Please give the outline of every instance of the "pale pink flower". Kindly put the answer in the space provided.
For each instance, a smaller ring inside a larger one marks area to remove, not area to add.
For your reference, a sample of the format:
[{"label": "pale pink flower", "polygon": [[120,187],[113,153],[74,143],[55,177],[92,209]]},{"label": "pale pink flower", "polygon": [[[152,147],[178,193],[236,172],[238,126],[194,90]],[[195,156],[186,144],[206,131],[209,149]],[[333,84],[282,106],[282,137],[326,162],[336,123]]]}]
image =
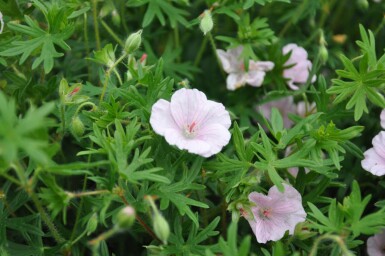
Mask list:
[{"label": "pale pink flower", "polygon": [[3,16],[1,12],[0,13],[0,35],[2,33],[4,26]]},{"label": "pale pink flower", "polygon": [[385,131],[381,131],[379,134],[374,137],[372,141],[373,147],[364,152],[364,158],[361,162],[362,168],[370,172],[375,175],[380,176],[385,175]]},{"label": "pale pink flower", "polygon": [[280,113],[283,119],[284,127],[288,129],[293,125],[293,121],[289,120],[288,114],[290,113],[298,115],[302,117],[306,117],[306,116],[314,111],[316,106],[314,102],[309,104],[303,101],[294,104],[294,100],[293,96],[288,96],[280,99],[271,101],[259,106],[257,110],[267,119],[270,120],[271,118],[271,112],[272,108],[277,108]]},{"label": "pale pink flower", "polygon": [[[283,73],[283,77],[287,79],[287,83],[289,87],[293,90],[297,90],[300,88],[296,84],[303,84],[307,82],[311,68],[312,68],[312,63],[307,59],[308,57],[307,53],[305,49],[295,44],[289,44],[283,47],[283,54],[285,55],[291,53],[289,58],[284,65],[285,67],[292,66],[285,69]],[[316,76],[313,76],[311,83],[316,80]]]},{"label": "pale pink flower", "polygon": [[385,256],[385,228],[382,232],[375,235],[367,239],[367,252],[369,256]]},{"label": "pale pink flower", "polygon": [[274,63],[269,61],[257,61],[249,60],[248,72],[245,70],[244,61],[241,56],[243,49],[242,46],[225,51],[218,49],[217,52],[218,56],[222,64],[223,70],[229,74],[226,81],[228,90],[234,90],[247,84],[255,87],[259,87],[262,85],[265,75],[266,71],[271,71],[274,67]]},{"label": "pale pink flower", "polygon": [[175,92],[172,96],[170,102],[160,99],[153,105],[150,119],[150,123],[155,132],[160,135],[164,136],[166,140],[170,145],[174,145],[180,149],[186,149],[188,152],[200,155],[204,157],[209,157],[220,152],[223,147],[228,144],[231,136],[229,130],[231,123],[230,116],[222,104],[207,99],[204,93],[195,89],[187,89],[183,88]]},{"label": "pale pink flower", "polygon": [[259,106],[258,110],[267,120],[271,120],[271,114],[272,108],[277,108],[280,113],[283,119],[283,121],[284,127],[288,129],[292,126],[293,122],[288,118],[288,114],[291,113],[295,113],[296,107],[295,102],[294,104],[294,99],[291,95],[287,97],[281,98],[280,99],[271,101]]},{"label": "pale pink flower", "polygon": [[382,128],[385,129],[385,109],[383,110],[382,111],[380,115],[380,123]]},{"label": "pale pink flower", "polygon": [[260,243],[265,243],[268,241],[278,241],[283,237],[286,231],[289,231],[289,234],[293,234],[296,225],[301,222],[305,221],[306,217],[306,213],[302,205],[302,199],[300,193],[290,185],[284,184],[284,192],[280,192],[276,186],[271,187],[267,195],[263,195],[262,193],[253,192],[249,194],[249,200],[255,205],[251,207],[252,216],[246,216],[259,244]]}]

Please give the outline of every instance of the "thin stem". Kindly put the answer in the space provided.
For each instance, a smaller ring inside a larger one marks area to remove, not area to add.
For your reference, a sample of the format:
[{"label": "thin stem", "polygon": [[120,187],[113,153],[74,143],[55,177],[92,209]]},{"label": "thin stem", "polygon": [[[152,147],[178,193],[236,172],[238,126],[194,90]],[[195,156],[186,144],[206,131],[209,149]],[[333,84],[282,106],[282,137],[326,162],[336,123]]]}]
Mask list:
[{"label": "thin stem", "polygon": [[[176,27],[174,29],[174,34],[175,48],[178,49],[180,48],[180,43],[179,32],[178,25],[176,25]],[[179,63],[180,59],[180,55],[178,55],[177,60]]]},{"label": "thin stem", "polygon": [[96,49],[99,50],[101,49],[100,37],[99,32],[98,20],[97,15],[97,0],[92,0],[92,9],[94,25],[95,38],[96,42]]},{"label": "thin stem", "polygon": [[66,122],[65,121],[65,105],[63,104],[61,104],[60,110],[61,114],[62,132],[62,138],[64,137],[65,133]]},{"label": "thin stem", "polygon": [[[90,55],[89,41],[88,34],[87,17],[87,13],[84,13],[83,18],[84,16],[84,26],[83,28],[85,44],[86,52],[86,57],[89,57]],[[88,80],[91,80],[91,76],[90,65],[87,65],[87,68]]]},{"label": "thin stem", "polygon": [[69,198],[74,198],[86,196],[97,195],[108,193],[110,193],[110,191],[108,190],[100,190],[96,191],[88,191],[76,193],[68,192],[66,193],[71,197]]},{"label": "thin stem", "polygon": [[1,176],[5,177],[5,178],[19,186],[22,187],[22,185],[18,180],[11,176],[5,173],[1,173]]},{"label": "thin stem", "polygon": [[112,71],[128,54],[129,53],[125,53],[106,71],[105,80],[103,84],[103,89],[100,97],[99,104],[100,105],[104,98],[108,83],[110,76],[110,75]]},{"label": "thin stem", "polygon": [[54,224],[44,209],[40,201],[37,196],[32,189],[27,189],[27,191],[29,195],[34,203],[43,220],[51,232],[53,236],[57,243],[61,244],[65,242],[65,240],[60,234],[56,228]]},{"label": "thin stem", "polygon": [[123,47],[124,47],[124,43],[123,40],[120,39],[108,25],[109,24],[105,23],[102,19],[101,22],[102,25],[112,37],[117,43]]},{"label": "thin stem", "polygon": [[204,37],[200,47],[197,55],[194,61],[194,66],[198,66],[202,58],[203,54],[206,49],[207,43],[208,38],[206,37]]},{"label": "thin stem", "polygon": [[[77,211],[75,222],[71,236],[70,240],[73,241],[72,244],[75,244],[75,241],[77,241],[77,238],[74,242],[73,240],[75,236],[75,233],[79,224],[79,221],[81,216],[82,210],[84,203],[84,197],[81,197],[79,207]],[[83,185],[82,187],[82,191],[85,191],[87,186],[87,180],[88,176],[87,173],[84,177]],[[90,163],[91,161],[91,154],[89,154],[87,159],[87,163]],[[92,141],[91,143],[91,147],[92,149],[94,144]]]},{"label": "thin stem", "polygon": [[74,116],[76,116],[81,109],[86,106],[92,106],[93,109],[97,107],[96,106],[94,103],[90,102],[85,102],[80,105],[79,106],[75,112]]},{"label": "thin stem", "polygon": [[106,240],[118,232],[119,232],[119,228],[116,226],[113,227],[113,228],[99,235],[99,236],[92,240],[87,243],[92,246],[96,246],[97,247],[101,241],[105,241]]},{"label": "thin stem", "polygon": [[220,68],[220,71],[224,79],[226,79],[226,76],[223,70],[222,65],[217,53],[217,48],[215,44],[215,42],[211,33],[212,32],[208,32],[206,35],[208,38],[212,48],[214,54],[217,62]]},{"label": "thin stem", "polygon": [[343,240],[340,236],[334,235],[326,234],[321,236],[316,239],[309,254],[309,256],[316,256],[317,254],[318,246],[321,241],[326,240],[332,240],[338,244],[342,251],[344,256],[352,256],[354,255],[346,246]]},{"label": "thin stem", "polygon": [[384,16],[381,22],[375,30],[374,33],[375,37],[384,26],[385,24],[385,16]]},{"label": "thin stem", "polygon": [[[143,219],[140,218],[138,214],[136,214],[136,219],[145,230],[156,240],[160,242],[162,242],[155,234],[152,230],[143,220]],[[121,198],[125,205],[129,206],[129,205],[128,201],[124,198],[124,196],[119,194],[120,199]]]}]

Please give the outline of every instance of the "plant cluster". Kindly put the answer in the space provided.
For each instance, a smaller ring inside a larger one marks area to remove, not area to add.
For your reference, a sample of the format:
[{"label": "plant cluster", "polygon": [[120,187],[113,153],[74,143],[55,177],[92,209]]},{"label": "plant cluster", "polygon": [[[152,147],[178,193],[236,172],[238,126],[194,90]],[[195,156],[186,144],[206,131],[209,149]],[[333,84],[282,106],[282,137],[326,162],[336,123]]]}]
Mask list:
[{"label": "plant cluster", "polygon": [[226,255],[385,255],[385,200],[383,196],[385,168],[385,66],[384,42],[380,40],[385,34],[385,1],[351,0],[96,0],[0,0],[0,256],[85,255]]}]

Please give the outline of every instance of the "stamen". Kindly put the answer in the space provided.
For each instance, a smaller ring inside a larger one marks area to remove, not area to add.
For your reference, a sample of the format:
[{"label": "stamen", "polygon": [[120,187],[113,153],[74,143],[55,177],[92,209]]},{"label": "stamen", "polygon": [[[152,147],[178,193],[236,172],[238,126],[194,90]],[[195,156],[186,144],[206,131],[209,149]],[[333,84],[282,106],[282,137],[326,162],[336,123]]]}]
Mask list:
[{"label": "stamen", "polygon": [[189,127],[188,125],[189,131],[191,133],[192,133],[194,128],[196,125],[195,121],[194,123],[193,121],[192,123]]}]

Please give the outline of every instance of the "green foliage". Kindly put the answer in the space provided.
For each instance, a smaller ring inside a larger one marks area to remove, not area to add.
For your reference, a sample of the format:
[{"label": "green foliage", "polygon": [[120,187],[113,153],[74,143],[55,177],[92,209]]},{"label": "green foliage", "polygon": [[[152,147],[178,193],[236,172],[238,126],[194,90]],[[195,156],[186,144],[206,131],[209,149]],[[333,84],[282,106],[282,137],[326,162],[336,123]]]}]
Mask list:
[{"label": "green foliage", "polygon": [[13,41],[7,50],[0,52],[0,56],[14,56],[21,55],[19,61],[19,65],[23,64],[27,59],[30,56],[36,52],[40,52],[40,56],[33,61],[32,68],[33,69],[37,68],[42,62],[43,64],[45,73],[49,73],[52,69],[54,65],[54,59],[65,55],[56,51],[55,44],[67,52],[71,49],[65,41],[67,39],[71,36],[74,31],[73,26],[67,22],[67,10],[62,6],[55,4],[50,4],[46,5],[36,0],[34,2],[34,3],[44,15],[47,23],[47,30],[42,29],[37,22],[25,14],[24,18],[27,25],[9,23],[8,25],[10,29],[29,39],[27,40],[21,38]]},{"label": "green foliage", "polygon": [[338,94],[334,101],[335,104],[339,103],[349,98],[349,100],[346,105],[346,109],[350,109],[354,107],[354,118],[356,121],[360,119],[364,112],[368,113],[367,100],[368,99],[374,104],[382,108],[385,108],[385,97],[378,91],[382,89],[382,85],[385,81],[383,77],[384,71],[385,54],[378,61],[376,56],[374,35],[369,29],[368,34],[361,24],[360,31],[362,41],[357,41],[357,45],[359,45],[363,54],[357,58],[361,61],[359,61],[359,69],[355,68],[353,61],[341,54],[341,60],[345,68],[344,70],[337,70],[336,73],[346,80],[338,79],[333,79],[332,81],[334,85],[326,91],[330,94]]}]

